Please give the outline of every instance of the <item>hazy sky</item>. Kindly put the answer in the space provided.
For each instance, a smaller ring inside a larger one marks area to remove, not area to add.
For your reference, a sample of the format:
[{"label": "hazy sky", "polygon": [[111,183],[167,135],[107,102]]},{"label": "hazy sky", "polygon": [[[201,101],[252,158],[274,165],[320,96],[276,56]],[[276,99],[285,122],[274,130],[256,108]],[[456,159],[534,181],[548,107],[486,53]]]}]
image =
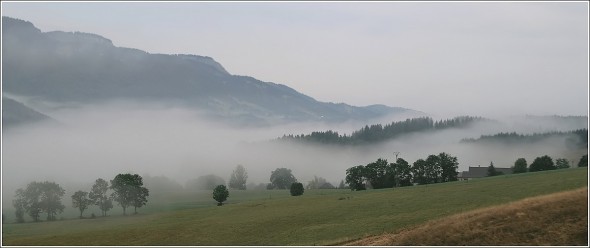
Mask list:
[{"label": "hazy sky", "polygon": [[232,74],[253,76],[258,79],[287,85],[320,101],[343,102],[355,105],[383,104],[410,108],[434,114],[455,115],[466,114],[492,117],[499,114],[586,115],[588,111],[588,2],[520,2],[419,2],[344,2],[334,3],[292,2],[258,3],[214,2],[70,3],[32,3],[2,2],[2,15],[30,21],[43,31],[80,31],[99,34],[112,40],[116,46],[137,48],[152,53],[187,53],[213,57]]}]

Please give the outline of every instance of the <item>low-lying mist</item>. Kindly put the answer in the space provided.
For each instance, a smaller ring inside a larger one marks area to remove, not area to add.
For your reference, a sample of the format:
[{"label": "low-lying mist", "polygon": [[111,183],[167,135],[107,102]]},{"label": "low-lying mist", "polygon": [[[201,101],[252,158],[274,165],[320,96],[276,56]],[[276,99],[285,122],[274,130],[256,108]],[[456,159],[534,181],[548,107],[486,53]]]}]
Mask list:
[{"label": "low-lying mist", "polygon": [[[360,146],[350,146],[267,142],[285,134],[305,134],[315,131],[331,130],[349,134],[365,124],[352,122],[333,125],[322,123],[299,123],[257,128],[238,128],[204,119],[199,113],[188,109],[163,105],[132,102],[114,102],[106,104],[60,109],[47,113],[61,124],[40,124],[3,130],[2,142],[2,193],[3,207],[11,206],[14,191],[32,181],[55,181],[67,190],[63,201],[68,205],[70,195],[77,190],[88,191],[96,178],[111,180],[117,173],[133,173],[155,177],[163,176],[176,181],[179,186],[202,175],[214,174],[228,180],[233,169],[240,163],[248,172],[248,182],[268,183],[271,171],[283,167],[291,169],[297,180],[305,184],[316,176],[322,177],[336,186],[345,176],[345,170],[350,167],[369,163],[381,157],[393,162],[396,152],[410,163],[434,153],[446,152],[458,158],[460,171],[465,170],[470,166],[488,166],[492,160],[496,167],[510,167],[517,158],[524,157],[530,164],[535,157],[547,154],[555,159],[561,157],[577,162],[585,151],[568,151],[564,139],[549,139],[544,142],[525,146],[513,146],[458,143],[462,138],[475,138],[500,132],[516,132],[529,133],[549,131],[567,131],[587,127],[578,122],[561,123],[523,118],[509,118],[495,122],[486,122],[467,128],[406,135],[394,140],[376,145]],[[388,122],[400,120],[392,118]],[[74,188],[84,184],[84,188]]]}]

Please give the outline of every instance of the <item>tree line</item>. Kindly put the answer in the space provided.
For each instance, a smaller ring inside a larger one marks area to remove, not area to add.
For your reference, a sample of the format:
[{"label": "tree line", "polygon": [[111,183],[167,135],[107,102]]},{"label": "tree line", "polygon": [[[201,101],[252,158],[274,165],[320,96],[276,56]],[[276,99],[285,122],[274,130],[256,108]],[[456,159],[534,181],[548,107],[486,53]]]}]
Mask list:
[{"label": "tree line", "polygon": [[[360,165],[348,168],[346,171],[346,182],[351,190],[365,190],[368,188],[379,189],[439,183],[454,181],[458,181],[458,158],[443,152],[437,155],[430,155],[425,159],[419,159],[410,165],[407,161],[402,158],[397,158],[394,163],[390,163],[385,159],[380,158],[366,165]],[[559,158],[554,161],[550,156],[544,155],[534,159],[529,167],[525,158],[518,158],[512,167],[513,174],[520,173],[541,171],[571,168],[570,162],[567,159]],[[504,174],[500,171],[496,171],[492,161],[488,169],[487,176],[495,176]],[[588,154],[581,157],[577,165],[579,167],[588,167]]]},{"label": "tree line", "polygon": [[[283,168],[278,168],[271,172],[270,179],[270,183],[267,184],[266,188],[267,190],[280,189],[290,189],[291,196],[298,196],[303,194],[304,190],[303,184],[297,181],[297,180],[293,174],[291,169]],[[238,190],[246,190],[247,173],[245,169],[242,165],[238,165],[230,176],[230,188]],[[224,201],[226,201],[229,196],[229,189],[223,184],[219,184],[213,190],[213,199],[218,202],[217,205],[222,206]]]},{"label": "tree line", "polygon": [[[567,159],[563,158],[559,158],[554,161],[549,155],[543,155],[545,156],[536,157],[530,165],[529,167],[525,158],[519,158],[515,161],[514,166],[511,167],[514,174],[521,173],[532,172],[549,170],[564,169],[571,167],[570,163]],[[587,161],[588,157],[588,153],[587,155],[582,156],[578,162],[576,167],[587,167],[588,165]],[[492,162],[488,168],[488,176],[502,175],[500,173],[496,172]]]},{"label": "tree line", "polygon": [[380,158],[366,165],[359,165],[346,169],[346,182],[349,186],[351,190],[364,190],[368,188],[376,189],[411,186],[415,184],[427,184],[456,181],[458,173],[458,165],[457,158],[444,152],[437,155],[430,155],[425,159],[418,159],[411,166],[407,161],[402,158],[397,158],[394,163],[388,163],[386,159]]},{"label": "tree line", "polygon": [[466,138],[461,140],[462,143],[470,143],[495,142],[514,143],[512,144],[532,143],[540,141],[547,138],[554,137],[565,137],[569,138],[566,140],[568,147],[583,148],[588,148],[588,130],[585,128],[581,129],[564,132],[562,131],[557,131],[541,133],[526,134],[519,134],[515,132],[504,132],[492,135],[481,135],[478,139],[470,138]]},{"label": "tree line", "polygon": [[[352,190],[359,190],[401,187],[458,181],[458,158],[443,152],[436,155],[430,155],[425,159],[418,159],[410,165],[404,158],[397,158],[395,162],[390,163],[385,159],[380,158],[371,163],[351,167],[346,170],[345,184],[343,179],[337,188],[341,189],[348,188]],[[123,214],[126,215],[126,208],[134,207],[134,213],[137,214],[137,209],[147,204],[149,194],[149,190],[143,186],[142,177],[136,174],[119,174],[109,182],[101,178],[97,179],[89,192],[78,190],[71,196],[72,206],[80,211],[80,218],[83,218],[83,213],[90,205],[96,205],[101,210],[103,218],[113,206],[113,201],[123,208]],[[61,201],[66,192],[60,185],[54,182],[34,182],[28,184],[25,188],[17,189],[13,205],[16,209],[15,214],[18,223],[25,222],[24,217],[26,213],[36,222],[40,221],[41,214],[46,213],[48,221],[56,220],[57,214],[62,213],[65,207]],[[559,158],[554,163],[552,157],[546,156],[537,157],[529,167],[525,158],[518,158],[512,167],[513,173],[520,173],[569,168],[571,164],[565,159]],[[291,195],[296,196],[302,195],[305,189],[288,168],[278,168],[271,172],[270,181],[267,185],[266,189],[290,189]],[[230,189],[246,190],[247,170],[239,164],[230,176]],[[218,184],[213,190],[213,199],[217,201],[220,207],[229,196],[229,189],[223,184]],[[307,189],[336,189],[322,177],[315,177],[308,184]],[[497,176],[503,173],[496,171],[492,161],[489,166],[487,176]],[[587,167],[587,153],[578,161],[578,167]],[[111,194],[107,193],[110,188]]]},{"label": "tree line", "polygon": [[393,122],[384,126],[380,124],[368,125],[358,130],[354,131],[351,135],[341,134],[335,131],[330,130],[326,131],[317,131],[310,134],[292,135],[284,135],[276,139],[278,141],[299,141],[329,144],[352,145],[356,145],[379,142],[395,138],[408,133],[435,130],[440,130],[450,128],[458,128],[465,127],[479,121],[491,121],[481,117],[463,116],[450,119],[435,121],[429,117],[423,117],[408,119],[404,121]]},{"label": "tree line", "polygon": [[[83,218],[83,213],[89,206],[96,205],[101,211],[103,216],[107,216],[107,212],[113,208],[113,201],[118,203],[123,209],[124,216],[126,214],[126,210],[129,206],[134,208],[134,213],[137,214],[137,209],[145,205],[149,194],[149,190],[143,186],[142,177],[136,174],[119,174],[109,183],[101,177],[97,179],[89,192],[80,190],[75,192],[71,197],[72,201],[72,206],[80,211],[80,218]],[[19,223],[25,222],[25,214],[29,215],[35,223],[39,221],[41,214],[46,213],[48,221],[56,220],[56,215],[62,213],[66,206],[61,201],[66,192],[58,183],[46,181],[42,182],[33,181],[24,188],[17,189],[13,203],[15,209],[16,221]],[[107,193],[109,189],[113,191],[110,195]]]}]

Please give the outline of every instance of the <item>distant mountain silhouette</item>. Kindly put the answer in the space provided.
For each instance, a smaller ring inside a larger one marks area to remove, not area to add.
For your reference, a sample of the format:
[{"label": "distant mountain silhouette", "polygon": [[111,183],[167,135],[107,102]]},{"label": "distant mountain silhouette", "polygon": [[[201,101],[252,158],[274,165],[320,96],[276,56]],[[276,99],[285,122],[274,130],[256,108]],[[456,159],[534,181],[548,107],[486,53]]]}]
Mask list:
[{"label": "distant mountain silhouette", "polygon": [[98,103],[110,100],[126,99],[169,102],[200,110],[204,110],[209,116],[242,124],[264,124],[297,121],[317,121],[336,122],[348,120],[366,120],[392,114],[413,113],[410,109],[380,105],[361,107],[317,101],[285,85],[261,81],[251,77],[231,75],[217,62],[209,57],[194,55],[179,55],[151,54],[137,49],[117,47],[113,45],[112,41],[99,35],[79,32],[42,32],[29,22],[8,17],[2,17],[2,35],[3,47],[2,51],[3,91],[12,94],[53,102]]},{"label": "distant mountain silhouette", "polygon": [[2,99],[2,110],[3,108],[2,117],[2,124],[3,128],[10,127],[22,124],[33,123],[43,121],[54,120],[47,116],[37,111],[26,106],[22,103],[10,98],[4,96]]}]

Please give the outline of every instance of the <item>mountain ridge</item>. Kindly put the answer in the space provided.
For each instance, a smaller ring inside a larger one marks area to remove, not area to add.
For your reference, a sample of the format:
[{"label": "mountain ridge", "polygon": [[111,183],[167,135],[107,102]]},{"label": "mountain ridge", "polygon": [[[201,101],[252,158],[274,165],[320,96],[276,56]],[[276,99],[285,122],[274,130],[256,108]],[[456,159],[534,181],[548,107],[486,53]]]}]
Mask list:
[{"label": "mountain ridge", "polygon": [[53,102],[70,102],[91,103],[120,98],[126,98],[153,101],[164,101],[177,102],[193,108],[207,111],[211,117],[253,125],[299,121],[313,121],[336,122],[351,120],[366,120],[397,114],[420,113],[410,109],[380,105],[372,105],[361,107],[341,103],[321,102],[294,89],[282,84],[262,81],[249,76],[232,75],[219,63],[210,57],[190,54],[153,54],[134,48],[117,47],[107,38],[96,34],[58,31],[42,32],[30,22],[3,16],[2,20],[3,58],[3,91],[13,94],[27,96]]}]

